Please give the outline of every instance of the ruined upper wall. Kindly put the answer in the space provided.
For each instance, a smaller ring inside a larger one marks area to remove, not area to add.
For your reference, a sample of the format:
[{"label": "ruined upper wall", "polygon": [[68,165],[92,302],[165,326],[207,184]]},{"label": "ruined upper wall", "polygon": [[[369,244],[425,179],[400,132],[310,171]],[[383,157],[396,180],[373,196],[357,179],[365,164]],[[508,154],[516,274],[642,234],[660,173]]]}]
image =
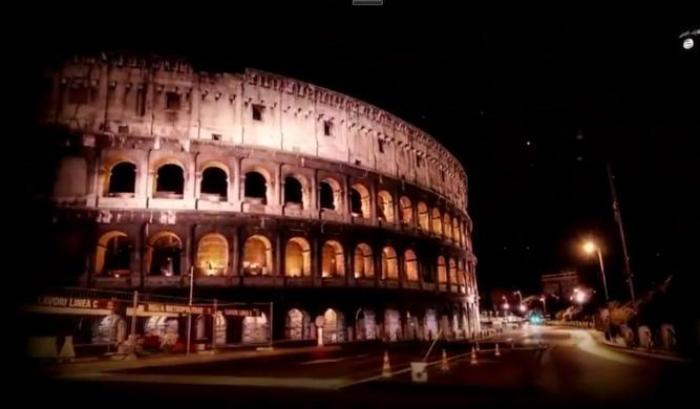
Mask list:
[{"label": "ruined upper wall", "polygon": [[212,73],[196,71],[188,61],[155,57],[144,58],[104,55],[99,57],[76,57],[49,71],[50,87],[43,119],[48,124],[66,126],[75,131],[179,139],[185,145],[192,139],[219,144],[255,146],[319,157],[370,170],[412,183],[443,195],[456,206],[465,210],[467,205],[467,183],[465,171],[455,157],[426,133],[381,109],[343,94],[297,80],[257,70],[247,69],[242,73]]}]

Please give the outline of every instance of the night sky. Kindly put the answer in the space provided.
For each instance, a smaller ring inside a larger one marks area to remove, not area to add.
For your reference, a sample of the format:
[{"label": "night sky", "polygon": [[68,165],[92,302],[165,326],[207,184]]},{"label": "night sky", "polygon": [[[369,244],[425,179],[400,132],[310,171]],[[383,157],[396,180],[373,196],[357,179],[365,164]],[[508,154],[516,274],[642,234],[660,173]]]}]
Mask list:
[{"label": "night sky", "polygon": [[576,247],[583,236],[599,237],[604,247],[612,297],[624,297],[623,267],[604,163],[609,159],[615,174],[637,288],[643,291],[669,274],[697,272],[697,229],[700,225],[700,142],[700,90],[698,52],[684,52],[677,37],[681,32],[700,25],[680,9],[674,17],[651,10],[646,18],[609,12],[543,14],[505,16],[480,10],[449,8],[458,2],[421,2],[409,7],[390,0],[382,7],[350,7],[350,0],[331,7],[329,2],[287,2],[284,10],[271,3],[257,9],[237,9],[233,3],[228,11],[200,4],[157,11],[127,8],[86,14],[87,8],[55,6],[32,18],[25,31],[38,30],[41,36],[19,47],[30,75],[47,60],[66,54],[104,50],[123,50],[181,55],[191,58],[200,70],[239,70],[247,66],[276,72],[340,91],[376,105],[420,127],[442,142],[461,160],[469,176],[469,212],[474,221],[474,246],[478,258],[477,275],[482,291],[498,287],[538,291],[539,275],[577,268],[585,280],[596,280],[598,265],[582,257]]}]

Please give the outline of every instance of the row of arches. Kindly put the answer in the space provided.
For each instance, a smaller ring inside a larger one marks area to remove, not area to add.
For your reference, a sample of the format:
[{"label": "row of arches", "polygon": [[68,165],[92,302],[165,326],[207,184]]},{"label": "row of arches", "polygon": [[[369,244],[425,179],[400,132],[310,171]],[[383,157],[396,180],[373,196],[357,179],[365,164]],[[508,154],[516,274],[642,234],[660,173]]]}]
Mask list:
[{"label": "row of arches", "polygon": [[[373,279],[394,280],[434,282],[467,285],[467,267],[464,260],[439,255],[435,261],[433,270],[430,262],[422,265],[414,248],[406,248],[400,253],[392,246],[384,246],[376,252],[369,244],[361,242],[352,247],[351,263],[346,263],[346,251],[339,241],[331,239],[324,241],[320,247],[320,259],[314,269],[313,249],[307,238],[298,235],[288,238],[284,244],[282,260],[275,260],[272,242],[266,235],[254,234],[247,237],[243,243],[241,257],[242,274],[250,276],[275,276],[276,262],[282,263],[283,275],[291,278],[310,277],[314,274],[323,278],[345,277],[348,266],[352,269],[352,276],[357,279]],[[176,276],[182,274],[184,248],[182,239],[174,232],[162,231],[151,236],[146,243],[144,255],[147,274],[161,276]],[[120,231],[111,231],[102,235],[98,241],[95,256],[95,273],[107,275],[127,275],[131,269],[132,245],[127,234]],[[197,241],[194,266],[198,274],[209,276],[229,275],[231,250],[228,239],[222,234],[213,232],[204,235]]]},{"label": "row of arches", "polygon": [[[348,200],[347,210],[353,217],[372,218],[372,204],[376,202],[376,218],[384,222],[413,226],[421,230],[464,244],[467,232],[465,223],[436,207],[429,208],[424,201],[413,202],[408,196],[400,196],[397,203],[393,194],[387,190],[380,189],[373,200],[371,191],[362,183],[353,183],[348,188],[348,195],[344,196],[341,182],[331,177],[323,178],[319,181],[317,203],[312,206],[310,191],[311,184],[306,177],[300,174],[292,173],[283,175],[281,204],[295,206],[302,208],[317,208],[323,211],[345,212],[344,200]],[[155,169],[152,190],[153,198],[182,198],[185,190],[186,171],[183,165],[175,161],[169,161],[164,163]],[[229,201],[230,172],[226,166],[217,162],[211,162],[202,169],[199,187],[199,197],[204,200],[221,201]],[[134,196],[136,191],[137,167],[134,163],[127,161],[119,161],[108,170],[108,176],[104,192],[105,196]],[[270,188],[272,177],[269,171],[257,167],[244,173],[242,179],[244,200],[265,204],[271,200]]]}]

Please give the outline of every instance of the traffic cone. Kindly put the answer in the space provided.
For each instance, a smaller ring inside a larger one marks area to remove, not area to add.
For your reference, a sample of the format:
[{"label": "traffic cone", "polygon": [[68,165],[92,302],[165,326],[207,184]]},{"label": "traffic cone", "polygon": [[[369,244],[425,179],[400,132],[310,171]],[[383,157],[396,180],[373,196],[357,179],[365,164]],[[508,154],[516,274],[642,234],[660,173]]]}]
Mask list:
[{"label": "traffic cone", "polygon": [[497,357],[499,357],[501,355],[499,345],[497,342],[495,345],[495,351],[494,355]]},{"label": "traffic cone", "polygon": [[470,364],[473,365],[477,364],[477,358],[476,351],[475,347],[472,347],[470,358]]},{"label": "traffic cone", "polygon": [[478,340],[476,343],[476,351],[480,351],[480,346]]},{"label": "traffic cone", "polygon": [[450,369],[449,364],[447,360],[447,355],[445,349],[443,349],[442,352],[441,371],[449,371]]},{"label": "traffic cone", "polygon": [[387,378],[391,377],[392,376],[392,372],[388,354],[388,351],[385,351],[384,357],[383,360],[382,373],[382,377]]}]

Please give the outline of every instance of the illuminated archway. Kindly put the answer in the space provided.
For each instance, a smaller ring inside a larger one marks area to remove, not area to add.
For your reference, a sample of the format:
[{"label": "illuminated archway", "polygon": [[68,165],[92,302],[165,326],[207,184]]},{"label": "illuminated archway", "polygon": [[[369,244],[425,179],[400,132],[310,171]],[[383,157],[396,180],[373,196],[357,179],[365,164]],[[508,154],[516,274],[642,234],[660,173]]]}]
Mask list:
[{"label": "illuminated archway", "polygon": [[401,217],[401,223],[409,225],[413,222],[413,211],[412,204],[409,198],[405,196],[402,196],[399,201]]},{"label": "illuminated archway", "polygon": [[216,233],[210,233],[202,237],[198,243],[196,259],[196,267],[200,275],[213,276],[225,275],[228,269],[229,253],[228,241],[223,235]]},{"label": "illuminated archway", "polygon": [[454,217],[452,221],[452,236],[453,240],[457,243],[462,243],[462,239],[459,226],[459,221],[457,217]]},{"label": "illuminated archway", "polygon": [[356,246],[354,253],[354,274],[355,278],[369,278],[374,277],[374,265],[371,247],[365,243],[361,243]]},{"label": "illuminated archway", "polygon": [[344,333],[344,317],[342,312],[329,308],[323,314],[324,321],[323,330],[323,341],[327,344],[342,342],[345,340]]},{"label": "illuminated archway", "polygon": [[442,235],[443,232],[442,227],[442,220],[440,211],[437,207],[432,209],[432,232],[437,235]]},{"label": "illuminated archway", "polygon": [[428,207],[424,202],[419,202],[417,206],[419,226],[422,231],[426,232],[430,232],[430,219]]},{"label": "illuminated archway", "polygon": [[363,185],[358,183],[352,185],[351,190],[351,213],[357,217],[370,218],[370,209],[371,203],[369,190]]},{"label": "illuminated archway", "polygon": [[289,239],[285,248],[285,275],[288,277],[307,277],[311,275],[311,251],[309,243],[305,238],[299,237],[294,237]]},{"label": "illuminated archway", "polygon": [[378,193],[377,198],[377,202],[378,216],[387,222],[392,223],[394,222],[394,205],[392,196],[387,190],[383,190]]},{"label": "illuminated archway", "polygon": [[449,258],[449,275],[450,283],[456,286],[457,282],[457,266],[455,261],[454,258]]},{"label": "illuminated archway", "polygon": [[261,275],[272,275],[273,269],[272,247],[270,241],[267,237],[260,235],[252,235],[245,241],[243,249],[243,269],[245,274],[254,276]]},{"label": "illuminated archway", "polygon": [[443,256],[439,256],[437,260],[437,267],[438,283],[443,284],[447,283],[447,269],[445,259]]},{"label": "illuminated archway", "polygon": [[382,249],[381,260],[382,264],[382,280],[394,280],[398,279],[398,263],[396,251],[392,247],[388,246]]},{"label": "illuminated archway", "polygon": [[324,243],[322,250],[322,277],[327,278],[344,276],[344,258],[342,246],[338,241],[330,240]]},{"label": "illuminated archway", "polygon": [[414,251],[410,249],[406,249],[404,253],[404,266],[405,276],[407,281],[419,281],[419,274],[418,263],[416,255]]},{"label": "illuminated archway", "polygon": [[296,308],[289,310],[286,317],[285,334],[285,338],[291,340],[303,340],[311,338],[310,317],[307,312]]},{"label": "illuminated archway", "polygon": [[148,272],[152,275],[172,276],[180,274],[182,246],[181,239],[174,233],[165,231],[155,234],[148,242],[146,254],[146,260],[149,266]]},{"label": "illuminated archway", "polygon": [[112,231],[102,235],[98,241],[95,257],[95,271],[97,274],[118,275],[116,276],[129,274],[131,257],[131,247],[126,234],[119,231]]},{"label": "illuminated archway", "polygon": [[443,219],[444,232],[444,236],[448,238],[452,238],[452,227],[451,218],[449,214],[450,213],[445,213]]}]

